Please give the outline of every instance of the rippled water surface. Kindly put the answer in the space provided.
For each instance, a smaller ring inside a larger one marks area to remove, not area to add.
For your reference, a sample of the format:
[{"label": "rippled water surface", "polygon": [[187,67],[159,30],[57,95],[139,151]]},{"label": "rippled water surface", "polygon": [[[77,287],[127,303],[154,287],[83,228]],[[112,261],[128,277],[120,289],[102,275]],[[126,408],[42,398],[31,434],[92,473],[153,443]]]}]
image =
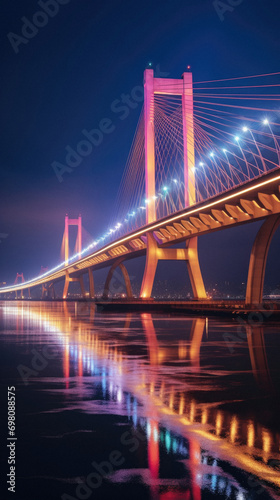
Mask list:
[{"label": "rippled water surface", "polygon": [[[5,491],[3,498],[37,500],[110,499],[195,500],[215,498],[238,500],[280,498],[280,402],[280,325],[270,324],[255,326],[228,320],[145,314],[109,314],[96,311],[93,303],[0,302],[1,351],[1,422],[7,419],[7,386],[16,386],[16,494]],[[7,460],[5,456],[1,474],[6,483]],[[6,432],[4,423],[1,430],[5,447]]]}]

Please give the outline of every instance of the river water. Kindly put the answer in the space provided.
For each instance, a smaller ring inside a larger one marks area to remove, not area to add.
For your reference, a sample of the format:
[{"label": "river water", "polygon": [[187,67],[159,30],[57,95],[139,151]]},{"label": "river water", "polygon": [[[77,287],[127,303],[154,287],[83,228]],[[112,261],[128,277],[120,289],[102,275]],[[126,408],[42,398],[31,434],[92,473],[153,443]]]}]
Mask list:
[{"label": "river water", "polygon": [[[280,498],[280,402],[280,325],[271,323],[252,325],[234,320],[159,314],[126,314],[97,312],[91,303],[33,302],[0,302],[1,356],[1,433],[4,443],[4,464],[1,470],[4,498],[36,500],[68,499],[196,500],[217,498],[238,500]],[[5,441],[8,436],[7,423],[7,387],[14,387],[16,404],[15,439],[6,443],[15,442],[16,478],[15,493],[9,491],[7,481],[9,448],[5,449]]]}]

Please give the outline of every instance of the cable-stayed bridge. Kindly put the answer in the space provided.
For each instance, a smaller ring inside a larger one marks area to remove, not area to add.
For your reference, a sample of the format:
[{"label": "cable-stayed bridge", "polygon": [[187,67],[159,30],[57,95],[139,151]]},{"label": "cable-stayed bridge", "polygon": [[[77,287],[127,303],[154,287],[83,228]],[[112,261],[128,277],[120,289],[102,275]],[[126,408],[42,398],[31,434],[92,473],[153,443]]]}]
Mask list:
[{"label": "cable-stayed bridge", "polygon": [[[114,212],[115,219],[105,233],[83,249],[81,243],[81,219],[68,219],[64,234],[65,262],[31,280],[0,288],[0,295],[27,289],[31,298],[31,289],[40,285],[44,294],[54,293],[54,283],[64,280],[63,299],[67,298],[70,283],[77,280],[80,284],[82,296],[86,296],[83,276],[87,273],[89,277],[89,297],[95,298],[93,270],[110,267],[103,295],[108,297],[110,283],[115,269],[119,267],[124,277],[128,299],[132,297],[131,283],[124,261],[146,255],[146,264],[139,297],[146,299],[151,297],[158,261],[182,260],[186,262],[194,298],[203,301],[207,296],[199,263],[197,244],[199,235],[259,220],[264,221],[256,237],[251,254],[247,280],[246,305],[259,305],[262,300],[266,261],[271,240],[280,222],[280,146],[278,102],[279,73],[215,81],[193,83],[191,72],[185,72],[180,79],[155,78],[152,69],[146,69],[144,76],[144,108],[140,116],[121,184]],[[68,224],[78,225],[77,253],[69,258],[68,245]]]}]

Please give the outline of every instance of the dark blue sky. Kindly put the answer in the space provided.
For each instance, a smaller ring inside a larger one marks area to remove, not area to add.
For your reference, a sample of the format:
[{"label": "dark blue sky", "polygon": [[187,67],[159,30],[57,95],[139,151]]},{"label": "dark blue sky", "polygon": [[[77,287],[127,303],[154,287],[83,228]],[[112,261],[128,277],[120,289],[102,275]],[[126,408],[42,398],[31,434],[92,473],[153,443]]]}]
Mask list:
[{"label": "dark blue sky", "polygon": [[[110,220],[122,173],[140,111],[140,105],[131,110],[127,118],[122,120],[110,110],[112,102],[142,83],[144,69],[149,61],[172,77],[180,77],[187,65],[191,63],[195,81],[279,71],[279,1],[243,0],[231,11],[225,12],[223,22],[219,17],[211,0],[119,1],[61,0],[58,12],[25,43],[19,43],[17,55],[7,35],[11,32],[21,36],[24,17],[30,20],[41,9],[35,0],[14,0],[1,5],[1,163],[0,232],[9,235],[0,242],[0,281],[13,281],[17,271],[24,272],[26,278],[35,276],[42,265],[52,266],[58,262],[64,222],[65,212],[74,217],[81,211],[85,228],[94,237],[102,233]],[[214,258],[219,270],[221,247],[224,255],[232,256],[236,266],[245,274],[249,250],[256,228],[229,231],[203,239],[200,246],[203,266],[210,282],[215,276]],[[66,146],[75,147],[83,137],[82,130],[96,128],[103,118],[111,118],[115,128],[73,172],[63,174],[63,182],[59,183],[51,164],[55,161],[65,163]],[[236,279],[236,270],[228,266],[226,256],[220,278]]]}]

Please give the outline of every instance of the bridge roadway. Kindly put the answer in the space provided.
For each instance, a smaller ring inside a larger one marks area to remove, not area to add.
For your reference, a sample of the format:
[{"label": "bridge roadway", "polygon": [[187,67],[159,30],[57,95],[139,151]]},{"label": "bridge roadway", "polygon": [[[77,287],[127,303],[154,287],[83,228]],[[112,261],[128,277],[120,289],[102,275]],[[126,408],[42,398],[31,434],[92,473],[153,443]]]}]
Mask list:
[{"label": "bridge roadway", "polygon": [[[246,303],[261,303],[266,260],[271,239],[280,222],[280,170],[277,168],[248,182],[228,190],[216,196],[149,224],[126,235],[121,237],[86,256],[46,276],[40,276],[31,281],[11,286],[6,286],[0,290],[0,294],[19,291],[32,288],[39,285],[43,286],[43,294],[52,284],[61,280],[65,281],[63,298],[67,298],[68,286],[71,281],[80,281],[82,294],[85,298],[83,277],[84,273],[89,273],[90,298],[94,298],[94,284],[92,271],[111,266],[105,286],[104,297],[108,296],[109,286],[114,271],[118,265],[123,273],[127,289],[127,296],[132,297],[129,276],[122,262],[147,254],[148,239],[151,235],[156,244],[157,258],[165,260],[188,260],[192,248],[188,246],[188,242],[193,241],[200,235],[251,222],[266,219],[257,236],[252,251],[249,268],[246,299]],[[187,241],[187,248],[174,248],[174,244]],[[196,298],[203,299],[198,293]]]}]

